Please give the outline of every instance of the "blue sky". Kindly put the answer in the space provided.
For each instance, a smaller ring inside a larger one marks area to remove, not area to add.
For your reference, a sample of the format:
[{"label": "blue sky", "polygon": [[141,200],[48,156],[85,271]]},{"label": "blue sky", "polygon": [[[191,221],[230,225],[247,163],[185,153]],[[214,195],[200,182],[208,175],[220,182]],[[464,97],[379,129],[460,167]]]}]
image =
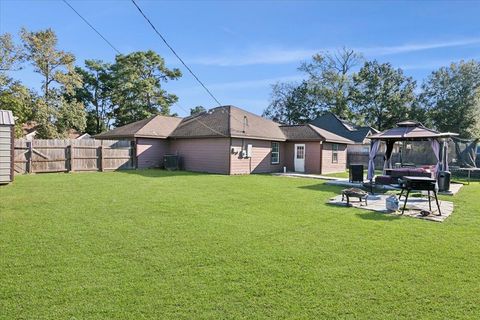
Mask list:
[{"label": "blue sky", "polygon": [[[303,75],[296,69],[302,61],[309,60],[312,54],[325,50],[333,50],[345,46],[363,52],[365,58],[391,62],[394,66],[403,68],[406,74],[420,82],[434,69],[462,59],[480,59],[480,1],[441,1],[406,2],[378,1],[276,1],[152,1],[138,0],[139,4],[171,44],[218,98],[222,104],[232,104],[260,114],[268,104],[271,84],[277,81],[298,81]],[[59,48],[76,54],[78,66],[86,59],[101,59],[112,62],[116,53],[61,1],[18,1],[0,0],[0,32],[17,34],[21,27],[37,30],[49,27],[55,30],[59,38]],[[179,63],[146,23],[130,1],[70,1],[71,4],[122,52],[152,49],[164,57],[168,67],[181,67]],[[184,116],[189,108],[198,105],[214,108],[215,104],[186,71],[181,68],[184,74],[180,80],[167,83],[165,89],[180,96],[179,103],[171,110]],[[40,78],[30,68],[11,74],[31,87],[40,87]]]}]

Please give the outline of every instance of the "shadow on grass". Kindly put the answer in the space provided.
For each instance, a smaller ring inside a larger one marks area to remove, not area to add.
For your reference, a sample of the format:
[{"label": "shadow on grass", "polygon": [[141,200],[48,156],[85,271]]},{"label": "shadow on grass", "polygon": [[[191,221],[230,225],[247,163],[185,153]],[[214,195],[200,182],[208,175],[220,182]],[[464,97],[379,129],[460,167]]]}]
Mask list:
[{"label": "shadow on grass", "polygon": [[355,208],[350,206],[346,206],[346,203],[344,206],[336,204],[329,203],[325,203],[328,207],[343,208],[345,212],[349,209],[350,209],[355,212],[355,216],[361,219],[365,220],[388,221],[392,221],[397,220],[401,218],[400,216],[390,214],[382,212],[378,212],[360,208]]},{"label": "shadow on grass", "polygon": [[315,191],[328,192],[337,193],[339,194],[343,188],[343,187],[340,186],[328,185],[324,183],[320,183],[318,184],[303,186],[298,187],[298,188],[303,189]]},{"label": "shadow on grass", "polygon": [[366,211],[364,212],[359,212],[355,214],[358,218],[366,220],[387,221],[393,221],[401,219],[401,217],[400,216],[386,213],[371,211],[364,210]]},{"label": "shadow on grass", "polygon": [[155,178],[171,177],[180,176],[184,177],[204,175],[211,175],[208,173],[192,172],[179,170],[171,171],[163,169],[155,168],[149,169],[140,169],[118,170],[113,171],[115,172],[126,174],[137,175],[144,177]]}]

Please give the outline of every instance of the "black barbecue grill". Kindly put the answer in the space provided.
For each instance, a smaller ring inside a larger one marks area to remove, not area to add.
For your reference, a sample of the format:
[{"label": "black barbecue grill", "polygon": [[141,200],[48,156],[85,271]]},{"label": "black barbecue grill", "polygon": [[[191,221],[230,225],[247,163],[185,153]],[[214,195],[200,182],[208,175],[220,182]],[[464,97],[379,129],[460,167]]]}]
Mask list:
[{"label": "black barbecue grill", "polygon": [[433,192],[435,200],[437,205],[438,211],[438,215],[441,215],[440,207],[437,195],[436,184],[436,180],[432,178],[424,177],[408,176],[404,176],[401,184],[402,190],[400,196],[401,197],[406,190],[404,205],[402,211],[403,215],[408,199],[408,197],[411,191],[428,191],[429,208],[432,212],[431,203],[431,198],[432,200],[431,192]]}]

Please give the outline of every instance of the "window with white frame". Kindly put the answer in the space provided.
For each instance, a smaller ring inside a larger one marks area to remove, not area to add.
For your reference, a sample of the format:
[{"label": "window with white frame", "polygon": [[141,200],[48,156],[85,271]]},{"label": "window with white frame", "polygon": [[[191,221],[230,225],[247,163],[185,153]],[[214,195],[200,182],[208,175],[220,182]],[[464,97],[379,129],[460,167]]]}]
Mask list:
[{"label": "window with white frame", "polygon": [[280,159],[280,153],[279,146],[279,142],[272,142],[271,145],[271,163],[274,164],[278,164]]},{"label": "window with white frame", "polygon": [[339,145],[337,144],[332,144],[332,163],[338,163],[338,153]]}]

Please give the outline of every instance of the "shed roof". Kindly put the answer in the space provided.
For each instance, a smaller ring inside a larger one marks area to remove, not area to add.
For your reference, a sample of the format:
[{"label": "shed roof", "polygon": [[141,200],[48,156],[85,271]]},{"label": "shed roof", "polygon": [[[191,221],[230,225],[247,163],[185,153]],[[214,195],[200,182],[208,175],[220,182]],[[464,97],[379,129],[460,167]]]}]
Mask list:
[{"label": "shed roof", "polygon": [[15,122],[12,111],[8,110],[0,110],[0,125],[14,125],[15,123]]},{"label": "shed roof", "polygon": [[433,129],[427,128],[420,123],[415,121],[408,120],[397,123],[397,127],[378,133],[369,136],[367,137],[371,139],[386,140],[425,140],[431,138],[444,138],[454,136],[458,136],[458,134],[449,132],[445,133],[441,133]]},{"label": "shed roof", "polygon": [[182,120],[181,118],[177,117],[164,116],[160,115],[155,115],[155,116],[125,125],[94,136],[98,139],[107,139],[130,138],[138,137],[153,138],[167,138]]},{"label": "shed roof", "polygon": [[337,143],[348,144],[354,144],[354,141],[345,138],[323,129],[317,127],[311,124],[305,124],[303,125],[284,125],[280,127],[285,135],[287,140],[294,141],[324,141]]}]

